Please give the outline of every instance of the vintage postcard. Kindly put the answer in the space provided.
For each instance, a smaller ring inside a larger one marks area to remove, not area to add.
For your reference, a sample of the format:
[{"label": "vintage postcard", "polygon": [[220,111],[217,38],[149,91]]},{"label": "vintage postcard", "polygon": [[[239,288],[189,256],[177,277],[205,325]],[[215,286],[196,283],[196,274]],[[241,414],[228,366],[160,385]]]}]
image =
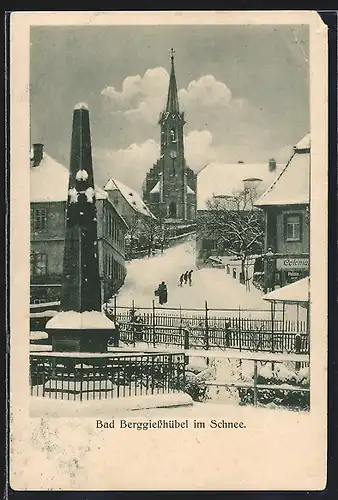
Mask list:
[{"label": "vintage postcard", "polygon": [[327,28],[315,11],[233,12],[18,12],[11,15],[10,274],[10,485],[15,490],[321,490],[326,487],[327,413]]}]

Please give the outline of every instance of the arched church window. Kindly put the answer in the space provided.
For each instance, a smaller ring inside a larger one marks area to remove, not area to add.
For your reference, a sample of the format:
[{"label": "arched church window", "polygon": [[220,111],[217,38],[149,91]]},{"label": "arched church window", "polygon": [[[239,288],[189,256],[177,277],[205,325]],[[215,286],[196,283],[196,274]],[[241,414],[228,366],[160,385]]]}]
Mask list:
[{"label": "arched church window", "polygon": [[151,202],[154,203],[159,203],[160,199],[159,201],[159,193],[157,192],[153,193],[151,193]]},{"label": "arched church window", "polygon": [[169,205],[169,217],[172,218],[176,218],[177,216],[177,207],[175,202],[173,200]]},{"label": "arched church window", "polygon": [[176,132],[174,128],[173,127],[170,131],[171,142],[176,142]]}]

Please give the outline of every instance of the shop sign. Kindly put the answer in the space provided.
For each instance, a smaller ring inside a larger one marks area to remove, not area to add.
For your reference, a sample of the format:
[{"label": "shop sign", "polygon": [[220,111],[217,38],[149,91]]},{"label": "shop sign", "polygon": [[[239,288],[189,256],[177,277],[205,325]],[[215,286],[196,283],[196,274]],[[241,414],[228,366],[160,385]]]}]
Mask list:
[{"label": "shop sign", "polygon": [[284,271],[293,270],[307,270],[309,266],[309,259],[307,258],[277,258],[276,265],[277,269],[280,270],[286,270]]}]

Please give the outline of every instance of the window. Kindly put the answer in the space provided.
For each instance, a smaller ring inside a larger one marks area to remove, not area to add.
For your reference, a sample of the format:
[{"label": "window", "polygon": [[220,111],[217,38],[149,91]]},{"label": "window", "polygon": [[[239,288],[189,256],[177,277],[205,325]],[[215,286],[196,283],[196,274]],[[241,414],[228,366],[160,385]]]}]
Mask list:
[{"label": "window", "polygon": [[47,275],[47,255],[48,254],[44,253],[35,252],[31,254],[30,265],[31,275],[34,276],[43,276]]},{"label": "window", "polygon": [[109,220],[109,229],[108,234],[111,238],[112,232],[112,218],[111,213],[108,214]]},{"label": "window", "polygon": [[42,231],[47,229],[47,209],[45,208],[33,208],[31,212],[31,222],[33,230],[34,231]]},{"label": "window", "polygon": [[286,215],[285,216],[285,240],[288,241],[301,241],[301,215],[299,214],[288,214]]}]

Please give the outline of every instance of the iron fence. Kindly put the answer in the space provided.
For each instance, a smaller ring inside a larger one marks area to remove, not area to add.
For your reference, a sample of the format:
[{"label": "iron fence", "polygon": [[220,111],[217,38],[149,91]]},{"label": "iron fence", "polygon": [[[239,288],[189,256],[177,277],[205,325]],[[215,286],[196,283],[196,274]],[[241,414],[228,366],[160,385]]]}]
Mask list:
[{"label": "iron fence", "polygon": [[117,311],[116,316],[120,331],[120,339],[126,343],[136,345],[136,343],[142,341],[155,347],[162,344],[185,348],[209,349],[216,348],[224,349],[228,348],[255,351],[305,353],[309,353],[309,337],[306,331],[305,321],[297,329],[293,322],[289,321],[287,326],[282,326],[278,320],[272,325],[272,321],[241,318],[214,318],[184,317],[180,316],[148,313],[139,313],[136,321],[130,319],[130,313],[123,311]]},{"label": "iron fence", "polygon": [[65,400],[86,400],[105,399],[156,394],[163,394],[177,392],[180,387],[184,387],[185,375],[185,358],[183,353],[146,353],[139,352],[131,354],[104,354],[95,356],[78,354],[42,353],[30,353],[30,393],[34,396]]}]

